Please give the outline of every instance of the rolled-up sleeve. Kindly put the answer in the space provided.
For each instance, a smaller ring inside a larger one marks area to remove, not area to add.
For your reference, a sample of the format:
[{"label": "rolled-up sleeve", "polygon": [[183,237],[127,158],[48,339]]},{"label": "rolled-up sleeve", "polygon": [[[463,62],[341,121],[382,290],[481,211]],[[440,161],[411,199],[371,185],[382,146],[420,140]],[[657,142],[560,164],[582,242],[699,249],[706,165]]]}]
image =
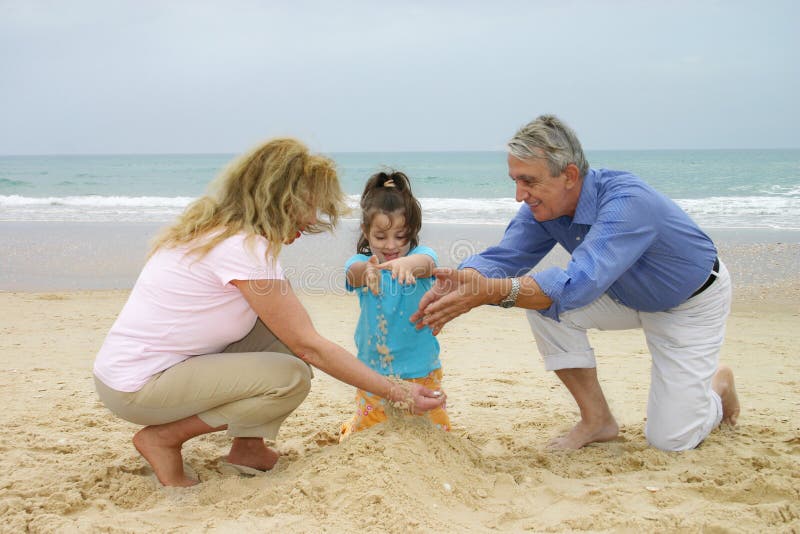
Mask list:
[{"label": "rolled-up sleeve", "polygon": [[598,298],[637,261],[658,236],[653,220],[659,216],[646,197],[638,196],[635,192],[609,196],[599,207],[598,216],[581,245],[576,248],[566,269],[553,268],[537,273],[533,276],[541,288],[553,301],[550,307],[539,312],[557,321],[561,313],[587,305]]},{"label": "rolled-up sleeve", "polygon": [[533,218],[527,205],[523,205],[509,224],[500,243],[466,259],[459,265],[458,269],[471,268],[477,270],[484,276],[491,278],[518,277],[527,273],[552,249],[556,242]]}]

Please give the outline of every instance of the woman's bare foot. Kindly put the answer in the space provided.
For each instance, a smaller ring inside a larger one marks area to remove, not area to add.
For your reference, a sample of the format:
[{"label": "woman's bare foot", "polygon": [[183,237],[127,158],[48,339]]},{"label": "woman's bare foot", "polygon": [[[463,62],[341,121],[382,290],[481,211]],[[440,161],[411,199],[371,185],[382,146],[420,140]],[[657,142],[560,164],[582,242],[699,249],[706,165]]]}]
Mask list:
[{"label": "woman's bare foot", "polygon": [[230,451],[226,459],[230,463],[250,467],[258,470],[265,471],[272,469],[277,462],[279,457],[279,453],[271,448],[266,446],[262,438],[234,438]]},{"label": "woman's bare foot", "polygon": [[164,432],[163,425],[146,426],[134,435],[133,444],[137,450],[151,466],[158,480],[165,486],[171,486],[186,487],[198,484],[198,480],[186,476],[184,472],[181,451],[182,442],[176,444],[169,432]]},{"label": "woman's bare foot", "polygon": [[548,448],[552,449],[571,450],[579,449],[590,443],[597,442],[603,442],[615,439],[619,433],[619,428],[612,415],[609,419],[603,420],[593,424],[587,422],[582,419],[565,435],[552,439],[548,444]]},{"label": "woman's bare foot", "polygon": [[722,422],[727,423],[732,425],[736,425],[740,411],[740,405],[735,387],[734,376],[731,368],[721,364],[712,380],[712,388],[721,398],[723,411]]}]

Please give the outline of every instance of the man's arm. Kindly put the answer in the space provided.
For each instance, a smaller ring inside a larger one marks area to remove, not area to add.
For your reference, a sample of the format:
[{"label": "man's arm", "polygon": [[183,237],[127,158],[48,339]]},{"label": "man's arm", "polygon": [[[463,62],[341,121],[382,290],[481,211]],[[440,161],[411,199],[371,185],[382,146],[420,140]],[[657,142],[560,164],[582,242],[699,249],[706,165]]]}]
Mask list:
[{"label": "man's arm", "polygon": [[[467,268],[462,270],[442,269],[435,269],[436,282],[433,288],[426,293],[421,300],[418,310],[409,319],[416,324],[418,329],[428,326],[432,329],[434,335],[438,334],[446,323],[478,306],[486,304],[497,304],[506,298],[512,290],[512,278],[487,278],[474,269]],[[545,309],[551,307],[552,301],[541,289],[536,281],[531,277],[523,275],[520,279],[520,289],[515,306],[530,309]]]},{"label": "man's arm", "polygon": [[555,246],[556,242],[533,217],[527,205],[523,205],[508,225],[500,242],[496,245],[468,258],[461,263],[459,269],[471,268],[490,278],[499,278],[516,277],[524,275],[537,265],[546,254]]}]

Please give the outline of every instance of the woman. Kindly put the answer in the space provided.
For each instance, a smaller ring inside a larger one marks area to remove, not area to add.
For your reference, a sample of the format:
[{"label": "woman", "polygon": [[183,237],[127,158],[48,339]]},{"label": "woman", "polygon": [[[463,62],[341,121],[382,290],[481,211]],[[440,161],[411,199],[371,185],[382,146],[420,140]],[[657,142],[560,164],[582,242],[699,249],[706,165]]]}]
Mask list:
[{"label": "woman", "polygon": [[199,482],[184,473],[181,444],[196,436],[226,429],[233,439],[227,462],[243,471],[272,469],[279,455],[263,441],[274,441],[281,423],[305,398],[310,388],[311,365],[353,386],[410,406],[412,411],[423,412],[442,405],[445,396],[418,385],[402,386],[367,368],[350,353],[317,333],[276,260],[282,244],[291,244],[302,232],[315,233],[332,229],[346,208],[332,160],[309,153],[304,145],[293,139],[273,139],[236,161],[212,185],[210,193],[189,205],[177,222],[156,237],[151,254],[124,307],[99,352],[93,369],[99,398],[117,416],[145,427],[133,437],[134,446],[150,465],[164,486],[190,486]]}]

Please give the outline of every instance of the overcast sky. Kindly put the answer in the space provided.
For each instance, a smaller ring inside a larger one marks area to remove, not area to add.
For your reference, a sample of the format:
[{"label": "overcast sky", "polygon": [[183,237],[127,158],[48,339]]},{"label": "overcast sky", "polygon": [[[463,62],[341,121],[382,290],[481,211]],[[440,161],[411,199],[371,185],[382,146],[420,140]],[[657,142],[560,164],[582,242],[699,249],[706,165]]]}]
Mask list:
[{"label": "overcast sky", "polygon": [[0,0],[0,154],[181,153],[237,153],[270,136],[293,135],[324,151],[427,150],[499,150],[518,127],[541,113],[556,113],[575,128],[587,149],[800,147],[800,31],[800,9],[795,1],[585,1],[301,1],[168,1]]}]

